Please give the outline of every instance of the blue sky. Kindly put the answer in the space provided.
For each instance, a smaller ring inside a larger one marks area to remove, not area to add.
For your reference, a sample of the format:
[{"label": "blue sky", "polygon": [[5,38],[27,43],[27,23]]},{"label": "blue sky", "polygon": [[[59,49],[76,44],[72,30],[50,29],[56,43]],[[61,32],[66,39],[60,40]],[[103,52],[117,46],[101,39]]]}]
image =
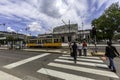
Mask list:
[{"label": "blue sky", "polygon": [[[64,20],[64,21],[67,25],[70,19],[70,23],[77,23],[80,30],[81,28],[82,30],[82,23],[84,24],[83,29],[90,29],[91,27],[91,21],[96,18],[97,18],[103,13],[105,9],[109,7],[112,3],[117,2],[120,4],[120,1],[118,0],[0,0],[0,24],[6,23],[5,24],[7,25],[0,25],[0,31],[7,31],[11,32],[12,31],[29,35],[30,34],[36,36],[37,34],[41,34],[51,32],[53,28],[57,26],[63,25],[65,24],[61,21]],[[24,29],[28,28],[28,30],[27,31]]]}]

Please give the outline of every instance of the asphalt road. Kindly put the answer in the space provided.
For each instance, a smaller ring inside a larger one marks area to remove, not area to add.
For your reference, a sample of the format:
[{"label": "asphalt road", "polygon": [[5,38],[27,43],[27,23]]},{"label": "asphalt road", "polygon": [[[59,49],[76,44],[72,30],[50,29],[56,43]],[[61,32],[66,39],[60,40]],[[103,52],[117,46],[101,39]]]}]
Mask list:
[{"label": "asphalt road", "polygon": [[29,52],[16,50],[10,51],[12,50],[0,50],[0,80],[120,80],[120,59],[116,58],[115,61],[116,66],[118,71],[117,70],[117,74],[114,73],[109,70],[107,66],[107,62],[108,61],[104,62],[98,57],[91,56],[87,57],[78,57],[77,64],[74,63],[72,57],[69,56],[69,55],[54,53],[33,52]]},{"label": "asphalt road", "polygon": [[[97,45],[96,47],[98,52],[105,52],[105,49],[106,45]],[[112,45],[115,46],[118,52],[120,53],[120,46]],[[88,46],[88,49],[92,49],[91,50],[95,48],[95,46],[91,45],[93,46]]]}]

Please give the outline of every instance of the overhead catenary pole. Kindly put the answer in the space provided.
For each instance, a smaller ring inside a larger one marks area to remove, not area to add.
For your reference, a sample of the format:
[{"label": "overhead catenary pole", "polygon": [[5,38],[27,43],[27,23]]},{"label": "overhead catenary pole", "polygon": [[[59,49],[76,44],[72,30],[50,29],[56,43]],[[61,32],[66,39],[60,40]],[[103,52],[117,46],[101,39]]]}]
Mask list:
[{"label": "overhead catenary pole", "polygon": [[69,35],[68,39],[70,39],[68,41],[70,42],[71,41],[70,30],[70,19],[69,22]]},{"label": "overhead catenary pole", "polygon": [[68,25],[68,27],[67,25],[63,20],[62,21],[65,25],[67,27],[69,28],[68,34],[69,32],[68,38],[68,42],[72,41],[70,39],[70,19]]}]

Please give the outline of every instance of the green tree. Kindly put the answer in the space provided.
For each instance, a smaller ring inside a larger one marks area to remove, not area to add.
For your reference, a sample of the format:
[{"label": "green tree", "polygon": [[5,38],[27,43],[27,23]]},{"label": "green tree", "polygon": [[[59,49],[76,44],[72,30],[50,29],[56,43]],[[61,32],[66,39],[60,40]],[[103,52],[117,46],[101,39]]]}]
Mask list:
[{"label": "green tree", "polygon": [[94,19],[92,22],[92,25],[96,27],[97,30],[101,30],[102,32],[103,38],[105,39],[109,39],[111,41],[114,35],[115,30],[116,31],[120,31],[119,28],[120,30],[119,26],[120,28],[120,8],[118,2],[116,3],[114,3],[104,11],[104,12],[98,19]]},{"label": "green tree", "polygon": [[116,36],[115,34],[113,38],[117,40],[118,39],[120,39],[120,34],[116,34]]},{"label": "green tree", "polygon": [[8,41],[13,41],[14,40],[13,36],[7,36],[6,39]]}]

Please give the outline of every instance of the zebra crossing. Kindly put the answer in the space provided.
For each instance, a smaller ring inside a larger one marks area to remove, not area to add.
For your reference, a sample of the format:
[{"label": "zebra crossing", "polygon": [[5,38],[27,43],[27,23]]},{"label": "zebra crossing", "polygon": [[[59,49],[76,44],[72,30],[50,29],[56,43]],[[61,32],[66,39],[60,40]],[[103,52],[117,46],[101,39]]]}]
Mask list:
[{"label": "zebra crossing", "polygon": [[7,73],[2,71],[0,71],[0,80],[23,80],[19,78]]},{"label": "zebra crossing", "polygon": [[43,57],[49,55],[51,53],[45,53],[45,54],[34,56],[20,61],[6,65],[5,64],[4,68],[9,69],[11,69],[24,64],[32,61]]},{"label": "zebra crossing", "polygon": [[[105,64],[104,63],[99,57],[86,57],[82,56],[77,58],[78,62],[77,60],[77,64],[74,63],[73,58],[68,55],[63,55],[54,60],[54,62],[51,62],[47,65],[52,67],[59,68],[69,70],[76,71],[81,73],[81,72],[89,74],[101,76],[119,79],[119,77],[114,73],[108,70],[108,66]],[[52,69],[46,68],[42,68],[37,71],[37,72],[42,74],[47,75],[54,77],[59,78],[66,80],[97,80],[92,78],[91,78],[83,76],[77,75],[71,73],[67,73],[67,71],[63,72],[65,71],[59,71]],[[98,67],[107,69],[105,70],[100,69],[100,70],[96,68],[94,69],[90,67]],[[88,67],[83,67],[83,66],[87,66]]]},{"label": "zebra crossing", "polygon": [[[57,80],[61,79],[66,80],[99,80],[93,76],[98,76],[110,78],[116,79],[120,80],[119,79],[118,75],[114,73],[109,70],[107,65],[98,57],[88,56],[83,56],[77,57],[77,63],[75,64],[72,57],[69,56],[71,55],[62,55],[56,58],[52,61],[50,62],[45,66],[40,67],[40,68],[35,71],[36,73],[41,74],[46,76],[50,76],[56,78],[57,78]],[[7,65],[3,66],[3,68],[8,69],[13,69],[17,67],[21,67],[20,66],[37,59],[47,57],[45,56],[53,55],[49,53],[46,53],[38,55],[25,59],[15,62],[11,63]],[[0,77],[0,79],[5,80],[24,80],[2,71],[0,71],[0,75],[3,75],[1,76]],[[7,76],[9,77],[4,77]]]}]

